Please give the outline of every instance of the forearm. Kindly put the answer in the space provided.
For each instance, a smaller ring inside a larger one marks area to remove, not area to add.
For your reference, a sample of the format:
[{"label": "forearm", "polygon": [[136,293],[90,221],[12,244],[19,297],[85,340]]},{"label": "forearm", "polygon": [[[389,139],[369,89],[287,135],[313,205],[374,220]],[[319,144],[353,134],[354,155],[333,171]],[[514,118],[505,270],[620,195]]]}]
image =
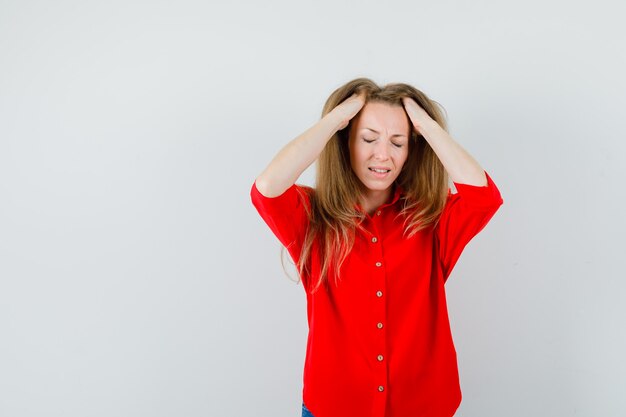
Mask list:
[{"label": "forearm", "polygon": [[450,177],[456,183],[480,186],[487,186],[487,180],[484,170],[474,158],[463,148],[438,124],[434,121],[421,127],[420,132],[424,137],[436,154],[444,166]]},{"label": "forearm", "polygon": [[286,145],[281,149],[262,173],[256,179],[257,188],[265,197],[275,197],[280,195],[292,185],[300,176],[319,156],[328,141],[339,129],[343,119],[331,111],[311,127]]}]

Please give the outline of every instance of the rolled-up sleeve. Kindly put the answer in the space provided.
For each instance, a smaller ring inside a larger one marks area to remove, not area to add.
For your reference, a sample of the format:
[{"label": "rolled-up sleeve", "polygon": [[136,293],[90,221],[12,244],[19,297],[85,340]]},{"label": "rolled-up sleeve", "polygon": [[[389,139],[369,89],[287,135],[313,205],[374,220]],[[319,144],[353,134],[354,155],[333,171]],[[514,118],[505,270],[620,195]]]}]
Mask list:
[{"label": "rolled-up sleeve", "polygon": [[438,242],[438,252],[444,275],[444,282],[448,278],[463,250],[470,240],[481,231],[492,218],[503,202],[500,192],[489,175],[485,172],[488,184],[484,186],[477,186],[465,184],[454,183],[457,190],[457,194],[449,194],[447,201],[435,230],[435,237]]},{"label": "rolled-up sleeve", "polygon": [[295,184],[292,185],[280,195],[275,197],[267,197],[260,193],[254,181],[250,193],[252,202],[259,214],[274,234],[287,250],[296,264],[298,262],[300,253],[308,223],[308,216],[307,209],[310,208],[310,204],[306,188],[311,188]]}]

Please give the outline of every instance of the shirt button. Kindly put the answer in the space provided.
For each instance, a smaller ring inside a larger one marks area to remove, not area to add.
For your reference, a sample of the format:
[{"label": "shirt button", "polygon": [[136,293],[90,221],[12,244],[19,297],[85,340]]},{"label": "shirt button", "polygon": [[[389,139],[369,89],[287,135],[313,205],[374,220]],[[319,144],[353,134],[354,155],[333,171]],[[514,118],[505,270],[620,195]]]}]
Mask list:
[{"label": "shirt button", "polygon": [[378,329],[382,329],[383,327],[383,323],[379,322],[378,324],[377,322],[377,327]]},{"label": "shirt button", "polygon": [[382,263],[380,262],[376,262],[375,266],[376,265],[378,267],[382,266]]},{"label": "shirt button", "polygon": [[383,355],[378,355],[377,357],[378,361],[383,361]]},{"label": "shirt button", "polygon": [[378,210],[376,214],[379,216],[381,215],[381,211],[379,209],[379,212]]},{"label": "shirt button", "polygon": [[380,291],[380,290],[376,292],[377,297],[382,297],[383,294],[382,291]]},{"label": "shirt button", "polygon": [[378,389],[380,392],[384,391],[384,388],[381,384],[378,388]]},{"label": "shirt button", "polygon": [[378,239],[376,237],[372,237],[371,241],[374,243],[376,243]]}]

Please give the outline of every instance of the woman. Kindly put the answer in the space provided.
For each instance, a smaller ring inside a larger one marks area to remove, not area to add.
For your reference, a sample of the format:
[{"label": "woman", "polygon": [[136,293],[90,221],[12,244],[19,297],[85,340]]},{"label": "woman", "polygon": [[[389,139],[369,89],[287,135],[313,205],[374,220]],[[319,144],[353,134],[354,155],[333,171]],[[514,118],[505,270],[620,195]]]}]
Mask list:
[{"label": "woman", "polygon": [[[503,202],[497,187],[476,160],[451,138],[440,110],[425,94],[407,84],[391,84],[381,87],[365,77],[349,82],[332,93],[324,107],[321,120],[285,146],[252,184],[251,199],[259,213],[293,258],[306,292],[309,330],[303,381],[303,416],[328,417],[452,417],[461,401],[456,355],[448,319],[444,285],[464,247],[489,221]],[[315,188],[294,184],[302,172],[318,158]],[[449,191],[449,177],[455,185],[457,193]]]}]

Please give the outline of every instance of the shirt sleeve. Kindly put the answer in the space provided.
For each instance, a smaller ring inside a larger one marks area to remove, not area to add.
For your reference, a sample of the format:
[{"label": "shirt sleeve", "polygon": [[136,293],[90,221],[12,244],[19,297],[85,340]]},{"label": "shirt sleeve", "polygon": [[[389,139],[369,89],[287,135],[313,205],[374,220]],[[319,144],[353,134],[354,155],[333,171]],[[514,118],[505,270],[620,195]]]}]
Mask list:
[{"label": "shirt sleeve", "polygon": [[269,227],[273,233],[288,251],[296,264],[299,259],[301,249],[308,224],[308,218],[307,209],[310,205],[307,192],[304,186],[294,184],[280,195],[275,197],[267,197],[260,193],[254,181],[250,192],[252,202],[261,217]]},{"label": "shirt sleeve", "polygon": [[485,172],[488,184],[484,186],[477,186],[453,182],[458,193],[449,195],[438,223],[435,228],[435,237],[438,242],[438,255],[443,269],[444,281],[446,281],[465,247],[473,237],[483,229],[503,203],[500,192],[489,175]]}]

